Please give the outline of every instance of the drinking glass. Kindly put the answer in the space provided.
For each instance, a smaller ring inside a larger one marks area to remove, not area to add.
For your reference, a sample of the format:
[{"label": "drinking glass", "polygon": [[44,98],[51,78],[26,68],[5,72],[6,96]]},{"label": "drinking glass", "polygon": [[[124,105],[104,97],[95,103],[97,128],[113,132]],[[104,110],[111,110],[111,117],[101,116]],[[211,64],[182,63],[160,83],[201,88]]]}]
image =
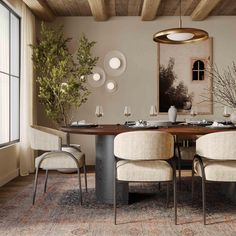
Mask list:
[{"label": "drinking glass", "polygon": [[192,107],[190,113],[191,118],[192,116],[191,120],[193,121],[193,119],[196,115],[197,116],[198,113],[197,108],[198,107]]},{"label": "drinking glass", "polygon": [[130,106],[125,106],[124,109],[124,115],[127,117],[131,116],[131,110]]},{"label": "drinking glass", "polygon": [[224,118],[225,116],[225,124],[226,124],[230,121],[228,119],[230,116],[229,110],[227,106],[224,106],[223,115]]},{"label": "drinking glass", "polygon": [[149,114],[151,115],[149,116],[157,116],[157,109],[155,105],[151,105]]},{"label": "drinking glass", "polygon": [[97,105],[95,110],[95,114],[98,119],[97,122],[97,124],[99,124],[99,120],[102,116],[103,118],[104,113],[103,112],[103,107],[99,105]]}]

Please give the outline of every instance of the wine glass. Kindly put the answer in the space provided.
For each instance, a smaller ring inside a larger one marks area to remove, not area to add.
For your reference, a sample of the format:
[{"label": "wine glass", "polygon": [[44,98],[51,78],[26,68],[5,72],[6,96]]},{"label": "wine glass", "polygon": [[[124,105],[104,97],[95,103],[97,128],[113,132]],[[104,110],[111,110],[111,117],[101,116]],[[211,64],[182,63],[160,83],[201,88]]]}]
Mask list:
[{"label": "wine glass", "polygon": [[131,116],[131,110],[130,106],[125,106],[124,109],[124,115],[127,117]]},{"label": "wine glass", "polygon": [[225,116],[225,121],[224,121],[226,125],[229,121],[228,120],[228,119],[230,116],[229,110],[227,106],[224,106],[223,115],[224,118]]},{"label": "wine glass", "polygon": [[[99,122],[99,118],[103,117],[104,113],[103,112],[103,107],[99,105],[97,105],[95,110],[95,114],[98,119]],[[97,123],[99,123],[98,121]]]},{"label": "wine glass", "polygon": [[155,105],[151,105],[149,114],[151,115],[149,116],[157,116],[157,109]]},{"label": "wine glass", "polygon": [[197,108],[198,107],[192,107],[190,112],[190,116],[193,118],[191,120],[193,121],[193,119],[196,115],[197,116],[198,113]]}]

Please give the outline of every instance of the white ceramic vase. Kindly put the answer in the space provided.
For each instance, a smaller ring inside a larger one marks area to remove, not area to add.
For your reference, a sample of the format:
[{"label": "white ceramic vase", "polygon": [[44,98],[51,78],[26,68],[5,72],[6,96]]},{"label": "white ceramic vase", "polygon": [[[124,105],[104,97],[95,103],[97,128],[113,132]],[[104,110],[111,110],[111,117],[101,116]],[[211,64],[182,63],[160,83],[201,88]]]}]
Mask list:
[{"label": "white ceramic vase", "polygon": [[174,122],[176,122],[177,114],[177,108],[176,110],[175,106],[171,106],[168,111],[168,113],[169,121]]},{"label": "white ceramic vase", "polygon": [[235,110],[231,113],[230,117],[230,121],[234,124],[236,125],[236,109],[233,109]]}]

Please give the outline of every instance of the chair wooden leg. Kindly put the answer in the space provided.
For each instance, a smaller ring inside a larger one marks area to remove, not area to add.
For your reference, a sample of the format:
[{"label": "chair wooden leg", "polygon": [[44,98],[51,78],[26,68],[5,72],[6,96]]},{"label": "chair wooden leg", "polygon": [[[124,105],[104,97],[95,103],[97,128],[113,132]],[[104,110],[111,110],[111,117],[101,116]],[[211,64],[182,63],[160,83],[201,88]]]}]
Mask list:
[{"label": "chair wooden leg", "polygon": [[86,165],[84,164],[83,168],[85,181],[85,186],[86,192],[88,192],[87,187],[87,174]]},{"label": "chair wooden leg", "polygon": [[117,208],[116,203],[117,205],[116,190],[116,181],[117,183],[116,176],[116,165],[115,163],[114,170],[113,189],[113,203],[114,219],[114,223],[116,226],[117,222]]},{"label": "chair wooden leg", "polygon": [[193,207],[194,199],[194,165],[192,168],[192,183],[191,194],[192,196],[191,195],[192,199],[192,205]]},{"label": "chair wooden leg", "polygon": [[175,221],[175,225],[177,225],[177,200],[176,187],[177,189],[176,184],[176,176],[174,173],[173,180],[173,185],[174,199],[174,207]]},{"label": "chair wooden leg", "polygon": [[169,183],[167,183],[167,197],[166,206],[168,209],[169,205]]},{"label": "chair wooden leg", "polygon": [[[179,145],[177,136],[175,136],[175,140],[174,153],[177,158],[178,172],[179,188],[180,190],[181,188],[181,154]],[[176,152],[177,149],[177,154]]]},{"label": "chair wooden leg", "polygon": [[205,169],[203,162],[202,157],[198,155],[195,155],[194,160],[197,159],[199,162],[201,170],[202,184],[202,204],[203,216],[203,220],[205,226],[206,224],[206,181],[205,172],[204,167]]},{"label": "chair wooden leg", "polygon": [[34,183],[33,198],[32,204],[34,205],[35,201],[37,187],[38,177],[39,166],[38,168],[37,166],[36,170]]},{"label": "chair wooden leg", "polygon": [[161,191],[161,181],[160,183],[159,181],[158,186],[159,191]]},{"label": "chair wooden leg", "polygon": [[44,193],[46,193],[47,187],[48,173],[48,168],[46,171],[45,178],[44,189]]},{"label": "chair wooden leg", "polygon": [[179,177],[178,175],[179,181],[179,189],[181,189],[181,154],[179,144],[177,141],[177,145],[178,157],[178,171]]},{"label": "chair wooden leg", "polygon": [[203,220],[205,226],[206,224],[206,190],[205,181],[203,177],[202,180],[202,200],[203,214]]},{"label": "chair wooden leg", "polygon": [[77,170],[79,183],[80,199],[80,203],[82,206],[82,188],[81,181],[80,170],[78,166]]}]

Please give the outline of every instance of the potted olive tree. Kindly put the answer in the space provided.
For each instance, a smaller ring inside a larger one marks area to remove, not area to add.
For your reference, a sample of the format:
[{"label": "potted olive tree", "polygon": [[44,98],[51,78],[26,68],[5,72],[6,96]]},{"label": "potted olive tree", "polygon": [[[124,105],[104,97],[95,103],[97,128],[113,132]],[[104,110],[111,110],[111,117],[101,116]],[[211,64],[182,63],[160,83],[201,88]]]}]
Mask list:
[{"label": "potted olive tree", "polygon": [[73,117],[72,108],[79,108],[82,104],[86,102],[89,94],[89,92],[86,86],[86,77],[93,72],[91,71],[98,61],[98,57],[92,57],[91,50],[95,43],[94,41],[90,42],[84,35],[80,38],[76,52],[72,53],[69,51],[68,44],[71,38],[64,38],[63,31],[63,27],[61,27],[54,29],[48,27],[43,24],[41,26],[40,39],[36,45],[31,45],[33,52],[32,58],[36,72],[36,81],[38,85],[38,95],[40,103],[44,106],[46,115],[53,121],[56,126],[60,126],[62,125],[66,126],[70,124]]}]

